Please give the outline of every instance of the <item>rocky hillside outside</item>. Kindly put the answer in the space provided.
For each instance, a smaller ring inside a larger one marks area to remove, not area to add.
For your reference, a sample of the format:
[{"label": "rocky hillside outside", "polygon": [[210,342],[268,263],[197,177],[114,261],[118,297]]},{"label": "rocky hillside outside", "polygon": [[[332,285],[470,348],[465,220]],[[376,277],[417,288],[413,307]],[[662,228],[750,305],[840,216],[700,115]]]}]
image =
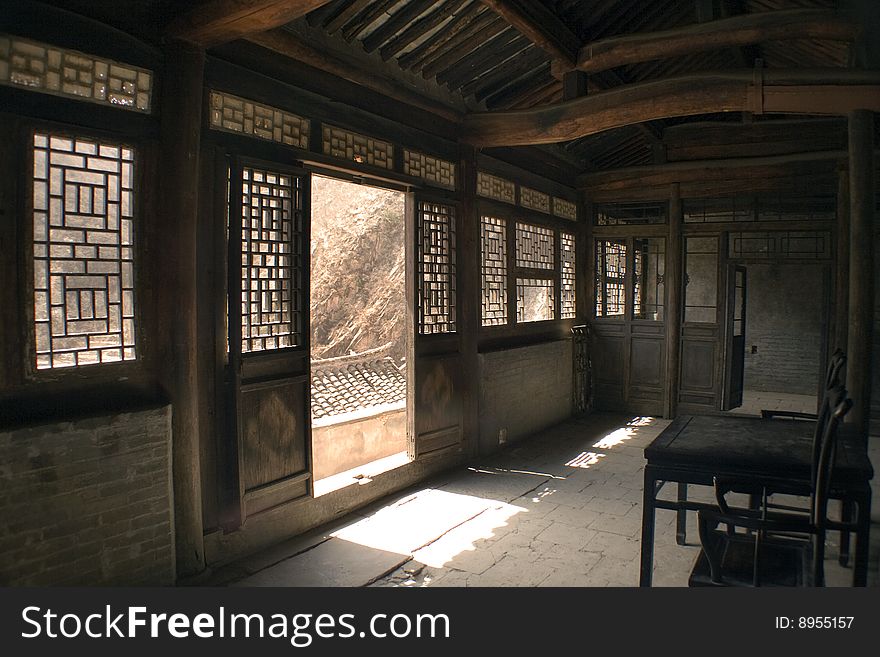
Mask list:
[{"label": "rocky hillside outside", "polygon": [[406,320],[404,225],[405,214],[403,193],[313,175],[311,201],[311,334],[313,359],[325,359],[365,352],[392,343],[387,355],[402,364],[406,351],[405,332]]}]

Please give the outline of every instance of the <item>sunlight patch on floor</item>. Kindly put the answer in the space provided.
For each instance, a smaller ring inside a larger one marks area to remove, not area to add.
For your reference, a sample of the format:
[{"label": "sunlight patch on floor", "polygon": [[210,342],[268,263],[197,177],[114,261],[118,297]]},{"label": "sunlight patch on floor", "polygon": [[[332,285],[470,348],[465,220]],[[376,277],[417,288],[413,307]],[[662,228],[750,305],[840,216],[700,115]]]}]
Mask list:
[{"label": "sunlight patch on floor", "polygon": [[[470,543],[484,537],[485,532],[504,524],[508,518],[523,510],[500,501],[433,489],[424,489],[376,512],[372,515],[345,527],[332,534],[333,537],[381,550],[409,555],[432,543],[451,530],[466,523],[470,532],[471,520],[488,511],[492,511],[474,525],[474,535]],[[453,545],[468,545],[467,532],[463,529],[454,541],[442,548],[447,555],[453,549]],[[441,559],[439,550],[432,559]]]}]

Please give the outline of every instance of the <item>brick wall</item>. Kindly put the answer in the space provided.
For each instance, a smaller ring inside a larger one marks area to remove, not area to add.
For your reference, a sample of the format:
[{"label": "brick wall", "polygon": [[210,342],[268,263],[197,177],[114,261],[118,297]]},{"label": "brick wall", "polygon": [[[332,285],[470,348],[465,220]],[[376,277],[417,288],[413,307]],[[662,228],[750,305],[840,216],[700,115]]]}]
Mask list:
[{"label": "brick wall", "polygon": [[480,397],[480,453],[487,453],[499,447],[499,440],[513,441],[570,417],[572,413],[572,345],[569,339],[525,347],[486,353],[479,355]]},{"label": "brick wall", "polygon": [[171,407],[162,408],[0,431],[0,585],[171,584],[174,580],[174,556],[171,475]]},{"label": "brick wall", "polygon": [[[747,315],[745,349],[745,388],[750,390],[784,392],[798,394],[816,395],[821,356],[823,284],[821,266],[814,264],[751,264],[747,264]],[[752,345],[757,346],[757,354],[750,353]]]}]

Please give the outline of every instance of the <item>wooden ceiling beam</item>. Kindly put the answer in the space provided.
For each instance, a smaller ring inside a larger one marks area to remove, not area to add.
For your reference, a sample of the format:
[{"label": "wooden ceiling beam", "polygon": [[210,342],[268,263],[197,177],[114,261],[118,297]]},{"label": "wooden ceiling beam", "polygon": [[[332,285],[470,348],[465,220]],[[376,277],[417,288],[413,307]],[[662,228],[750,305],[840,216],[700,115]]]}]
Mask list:
[{"label": "wooden ceiling beam", "polygon": [[222,44],[252,34],[272,29],[290,22],[328,3],[329,0],[212,0],[193,8],[174,19],[165,30],[168,36],[196,43],[206,47]]},{"label": "wooden ceiling beam", "polygon": [[575,66],[581,44],[578,38],[556,15],[540,2],[523,2],[515,0],[480,0],[486,5],[535,44],[549,54],[553,59],[565,64],[569,69]]},{"label": "wooden ceiling beam", "polygon": [[499,111],[467,114],[462,126],[462,140],[477,146],[508,146],[562,142],[612,129],[658,119],[733,111],[737,112],[839,115],[858,109],[880,111],[880,71],[832,69],[811,70],[796,69],[782,71],[698,73],[671,79],[628,85],[555,105],[516,111]]},{"label": "wooden ceiling beam", "polygon": [[812,173],[835,170],[838,162],[847,160],[846,150],[814,152],[779,156],[730,158],[723,160],[708,160],[630,167],[582,174],[577,181],[578,187],[587,191],[622,192],[643,187],[657,187],[674,183],[723,181],[739,179],[773,178],[801,173]]},{"label": "wooden ceiling beam", "polygon": [[577,69],[590,73],[595,73],[617,67],[715,49],[750,46],[767,41],[807,39],[854,41],[860,32],[859,26],[838,16],[833,12],[809,9],[798,9],[757,13],[709,21],[675,29],[607,38],[583,46],[578,54]]},{"label": "wooden ceiling beam", "polygon": [[459,122],[462,116],[459,112],[439,102],[430,99],[396,81],[364,69],[353,60],[341,58],[324,51],[319,50],[283,29],[275,29],[248,37],[248,41],[335,76],[349,81],[398,101],[427,111],[454,122]]}]

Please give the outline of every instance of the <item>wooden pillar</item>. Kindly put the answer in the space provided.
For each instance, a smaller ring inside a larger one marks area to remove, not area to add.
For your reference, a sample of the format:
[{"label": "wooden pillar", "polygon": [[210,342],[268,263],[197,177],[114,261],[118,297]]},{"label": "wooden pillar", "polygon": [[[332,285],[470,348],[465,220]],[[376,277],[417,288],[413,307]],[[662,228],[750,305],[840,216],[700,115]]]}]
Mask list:
[{"label": "wooden pillar", "polygon": [[200,137],[202,112],[205,56],[203,50],[182,42],[173,42],[166,47],[161,109],[160,215],[156,217],[155,286],[158,331],[159,377],[172,403],[174,522],[175,526],[177,579],[200,573],[205,567],[200,476],[198,406],[198,354],[210,357],[211,349],[199,348],[197,340],[197,239]]},{"label": "wooden pillar", "polygon": [[835,339],[831,351],[838,349],[847,350],[848,337],[849,281],[850,252],[849,195],[849,178],[846,166],[842,165],[838,170],[837,215],[837,246],[835,280],[835,291],[834,306],[835,310],[834,327],[834,333]]},{"label": "wooden pillar", "polygon": [[867,436],[870,412],[873,311],[874,302],[873,235],[874,203],[873,118],[872,112],[864,110],[850,112],[848,124],[850,220],[849,318],[848,341],[847,388],[854,404],[847,419],[858,427]]},{"label": "wooden pillar", "polygon": [[458,287],[460,315],[458,324],[461,336],[463,387],[463,434],[467,443],[466,449],[471,456],[477,456],[480,450],[479,421],[479,380],[478,337],[481,324],[480,233],[480,219],[476,203],[476,151],[472,146],[461,144],[459,156],[460,208],[457,261],[458,265]]},{"label": "wooden pillar", "polygon": [[665,394],[664,415],[668,417],[675,417],[677,406],[681,333],[682,305],[682,271],[683,249],[682,227],[683,219],[679,183],[675,183],[671,186],[669,204],[669,222],[668,243],[666,249],[666,263],[665,284],[667,297],[666,320],[667,333],[666,338],[666,376],[667,382]]}]

